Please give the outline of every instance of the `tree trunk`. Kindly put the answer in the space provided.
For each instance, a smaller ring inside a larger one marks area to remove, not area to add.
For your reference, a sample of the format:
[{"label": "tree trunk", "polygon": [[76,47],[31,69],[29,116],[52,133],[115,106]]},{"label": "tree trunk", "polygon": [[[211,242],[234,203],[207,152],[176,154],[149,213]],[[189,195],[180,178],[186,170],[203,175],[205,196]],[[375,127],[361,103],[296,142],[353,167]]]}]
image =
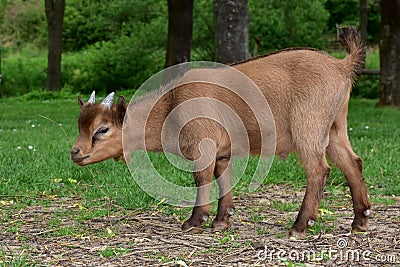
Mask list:
[{"label": "tree trunk", "polygon": [[359,27],[362,39],[365,44],[367,43],[368,35],[368,29],[367,31],[368,25],[368,0],[360,0],[359,3],[360,16]]},{"label": "tree trunk", "polygon": [[65,0],[45,0],[45,10],[47,22],[48,30],[48,61],[47,74],[46,89],[54,91],[61,89],[61,65],[62,43],[62,33],[63,23],[65,4]]},{"label": "tree trunk", "polygon": [[248,0],[214,0],[215,39],[215,61],[227,64],[242,61],[250,58],[248,43]]},{"label": "tree trunk", "polygon": [[190,61],[191,48],[192,38],[193,16],[193,0],[168,0],[168,38],[166,58],[165,67],[173,66],[173,65],[181,63]]},{"label": "tree trunk", "polygon": [[380,88],[378,106],[400,106],[400,27],[400,0],[381,0],[381,30],[380,53],[380,66],[381,70],[380,83]]}]

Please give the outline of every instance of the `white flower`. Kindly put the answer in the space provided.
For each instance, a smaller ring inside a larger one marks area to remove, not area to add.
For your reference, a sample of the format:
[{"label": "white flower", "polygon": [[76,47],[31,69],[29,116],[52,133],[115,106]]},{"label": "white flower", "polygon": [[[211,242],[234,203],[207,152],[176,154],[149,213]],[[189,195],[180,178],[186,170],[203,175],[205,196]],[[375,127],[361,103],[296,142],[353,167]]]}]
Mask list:
[{"label": "white flower", "polygon": [[350,127],[349,130],[350,131],[352,131],[354,129]]},{"label": "white flower", "polygon": [[30,150],[32,150],[34,147],[31,145],[29,145],[28,148]]},{"label": "white flower", "polygon": [[365,129],[369,129],[369,126],[365,126]]},{"label": "white flower", "polygon": [[31,127],[34,128],[35,126],[36,125],[32,124]]},{"label": "white flower", "polygon": [[15,149],[19,150],[22,149],[21,146],[19,146]]}]

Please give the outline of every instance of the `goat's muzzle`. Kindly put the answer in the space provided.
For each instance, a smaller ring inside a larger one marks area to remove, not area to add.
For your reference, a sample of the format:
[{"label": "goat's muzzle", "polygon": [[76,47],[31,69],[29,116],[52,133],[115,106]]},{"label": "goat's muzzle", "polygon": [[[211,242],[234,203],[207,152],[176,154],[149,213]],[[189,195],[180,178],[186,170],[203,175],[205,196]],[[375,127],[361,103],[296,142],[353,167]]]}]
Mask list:
[{"label": "goat's muzzle", "polygon": [[80,153],[80,149],[78,148],[72,148],[71,152],[70,153],[70,159],[75,163],[82,166],[85,165],[86,165],[83,161],[91,156],[88,155],[83,157],[79,157],[78,154]]}]

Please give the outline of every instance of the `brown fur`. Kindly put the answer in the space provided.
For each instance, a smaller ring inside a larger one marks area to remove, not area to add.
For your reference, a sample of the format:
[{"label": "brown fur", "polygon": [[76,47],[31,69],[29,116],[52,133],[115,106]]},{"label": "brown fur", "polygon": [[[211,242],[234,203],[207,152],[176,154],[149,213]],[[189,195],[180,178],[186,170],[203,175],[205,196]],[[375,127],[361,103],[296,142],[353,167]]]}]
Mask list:
[{"label": "brown fur", "polygon": [[[301,208],[289,236],[304,235],[307,227],[316,220],[325,182],[331,172],[325,156],[326,152],[333,163],[339,167],[346,177],[352,194],[355,216],[352,226],[353,231],[366,231],[371,205],[368,199],[367,191],[362,172],[362,164],[360,159],[352,150],[347,134],[347,110],[353,79],[360,71],[365,55],[365,48],[360,39],[359,33],[354,28],[344,28],[339,41],[349,53],[344,59],[337,59],[315,49],[289,49],[236,64],[232,66],[245,74],[259,87],[269,104],[275,121],[276,131],[276,154],[283,158],[293,151],[297,151],[307,174],[307,187]],[[141,114],[152,105],[156,104],[148,118],[128,116],[132,121],[125,121],[124,126],[129,133],[128,140],[145,140],[141,143],[130,143],[124,148],[130,151],[141,149],[153,151],[171,151],[192,160],[198,159],[201,155],[198,148],[201,140],[208,138],[213,141],[213,148],[209,151],[213,158],[207,168],[194,173],[196,184],[200,186],[211,183],[213,175],[224,179],[218,179],[221,195],[218,206],[218,213],[212,224],[214,229],[224,229],[230,226],[229,218],[234,210],[230,185],[231,155],[241,155],[243,151],[233,149],[233,142],[242,142],[241,136],[228,136],[224,127],[212,120],[202,118],[190,121],[183,128],[179,136],[179,149],[161,146],[161,130],[167,115],[181,103],[195,98],[206,97],[222,101],[235,111],[244,122],[250,143],[250,152],[258,155],[261,151],[261,133],[254,115],[241,98],[225,88],[206,83],[198,82],[178,86],[164,95],[159,101],[155,104],[157,94],[132,103],[130,107],[135,110],[135,114]],[[80,99],[82,110],[79,120],[80,135],[71,153],[72,160],[81,165],[93,163],[109,158],[116,158],[122,155],[121,124],[121,112],[125,110],[125,103],[121,98],[110,110],[105,110],[99,105],[84,104]],[[198,229],[209,215],[209,187],[203,187],[199,190],[192,216],[183,224],[183,229]],[[182,112],[175,120],[183,120],[186,112],[200,112],[224,119],[224,115],[213,103]],[[93,134],[102,124],[110,128],[110,135],[92,144],[91,139]],[[200,70],[186,75],[208,75]],[[140,139],[140,129],[146,129],[144,138]],[[118,117],[111,115],[119,111]],[[266,122],[270,127],[273,122]]]},{"label": "brown fur", "polygon": [[[117,160],[123,155],[122,142],[122,131],[123,119],[125,114],[126,106],[124,97],[119,97],[117,105],[114,105],[109,109],[100,104],[84,103],[80,97],[79,97],[78,101],[81,108],[81,113],[78,120],[79,136],[71,152],[71,160],[80,166],[99,162],[111,158]],[[94,135],[101,127],[110,129],[107,133],[102,135]]]}]

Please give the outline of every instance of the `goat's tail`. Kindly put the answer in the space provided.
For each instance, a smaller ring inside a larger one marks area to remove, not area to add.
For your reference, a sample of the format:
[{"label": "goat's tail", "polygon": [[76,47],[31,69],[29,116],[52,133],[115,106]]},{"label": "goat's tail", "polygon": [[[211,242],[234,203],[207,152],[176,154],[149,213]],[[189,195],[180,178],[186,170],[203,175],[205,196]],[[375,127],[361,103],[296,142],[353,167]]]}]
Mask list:
[{"label": "goat's tail", "polygon": [[347,63],[352,76],[353,77],[361,74],[364,65],[366,53],[366,47],[364,43],[361,38],[359,31],[354,27],[342,27],[339,36],[339,41],[340,45],[346,49],[348,54],[345,59]]}]

